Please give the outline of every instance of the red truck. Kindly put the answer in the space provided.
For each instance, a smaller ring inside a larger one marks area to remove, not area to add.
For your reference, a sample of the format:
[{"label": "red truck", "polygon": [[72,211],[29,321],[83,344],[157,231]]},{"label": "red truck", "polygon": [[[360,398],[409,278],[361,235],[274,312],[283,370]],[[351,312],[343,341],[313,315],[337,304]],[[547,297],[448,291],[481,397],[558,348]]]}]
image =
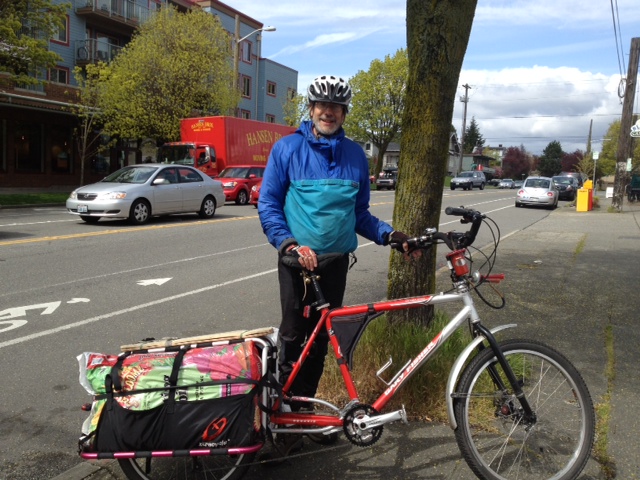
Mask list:
[{"label": "red truck", "polygon": [[211,177],[217,177],[225,168],[236,165],[242,165],[265,166],[272,146],[278,139],[295,131],[294,127],[233,117],[220,116],[189,118],[181,120],[181,141],[166,143],[158,150],[158,162],[190,165],[195,167]]}]

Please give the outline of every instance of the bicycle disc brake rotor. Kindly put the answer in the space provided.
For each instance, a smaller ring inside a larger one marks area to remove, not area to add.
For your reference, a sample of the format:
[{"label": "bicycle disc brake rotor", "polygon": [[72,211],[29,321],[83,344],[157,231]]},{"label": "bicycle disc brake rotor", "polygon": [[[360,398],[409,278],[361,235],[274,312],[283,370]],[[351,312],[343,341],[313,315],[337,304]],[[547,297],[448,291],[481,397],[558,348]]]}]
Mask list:
[{"label": "bicycle disc brake rotor", "polygon": [[344,418],[343,426],[344,432],[350,442],[357,446],[364,447],[370,446],[376,443],[381,436],[383,430],[382,426],[366,430],[364,429],[365,425],[363,421],[372,416],[378,413],[374,408],[368,405],[359,404],[352,407],[347,413]]}]

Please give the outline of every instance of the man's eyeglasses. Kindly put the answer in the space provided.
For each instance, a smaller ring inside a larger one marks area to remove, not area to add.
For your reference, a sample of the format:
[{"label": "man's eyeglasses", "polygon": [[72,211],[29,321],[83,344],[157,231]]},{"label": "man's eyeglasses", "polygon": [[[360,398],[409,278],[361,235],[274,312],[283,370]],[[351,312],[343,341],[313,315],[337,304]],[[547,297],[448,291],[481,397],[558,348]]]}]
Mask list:
[{"label": "man's eyeglasses", "polygon": [[332,112],[337,113],[343,109],[343,106],[339,104],[326,102],[315,102],[315,107],[323,111],[327,110],[331,110]]}]

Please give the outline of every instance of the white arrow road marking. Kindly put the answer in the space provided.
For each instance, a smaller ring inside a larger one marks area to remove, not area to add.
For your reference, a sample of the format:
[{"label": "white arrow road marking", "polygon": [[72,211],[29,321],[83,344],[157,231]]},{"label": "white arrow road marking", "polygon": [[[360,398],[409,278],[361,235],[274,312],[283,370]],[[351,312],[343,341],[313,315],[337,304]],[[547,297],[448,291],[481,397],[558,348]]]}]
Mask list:
[{"label": "white arrow road marking", "polygon": [[4,320],[17,317],[26,316],[28,310],[44,309],[42,310],[41,315],[51,314],[59,307],[61,303],[60,301],[53,302],[12,308],[11,308],[0,311],[0,320]]},{"label": "white arrow road marking", "polygon": [[25,320],[12,320],[10,321],[0,321],[0,325],[8,325],[5,327],[0,327],[0,332],[3,332],[11,330],[19,327],[26,324],[28,322]]},{"label": "white arrow road marking", "polygon": [[171,277],[169,278],[156,279],[142,280],[137,282],[137,284],[142,286],[157,285],[161,285],[167,282],[173,278]]}]

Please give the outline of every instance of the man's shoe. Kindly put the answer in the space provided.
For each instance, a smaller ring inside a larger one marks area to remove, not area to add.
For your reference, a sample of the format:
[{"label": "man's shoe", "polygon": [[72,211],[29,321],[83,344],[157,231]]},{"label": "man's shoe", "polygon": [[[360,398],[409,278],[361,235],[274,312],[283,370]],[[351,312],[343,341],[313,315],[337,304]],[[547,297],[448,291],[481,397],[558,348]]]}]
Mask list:
[{"label": "man's shoe", "polygon": [[265,465],[278,465],[283,463],[290,454],[295,453],[302,450],[304,444],[302,435],[296,434],[284,434],[276,434],[270,451],[265,452],[259,456],[258,460]]}]

